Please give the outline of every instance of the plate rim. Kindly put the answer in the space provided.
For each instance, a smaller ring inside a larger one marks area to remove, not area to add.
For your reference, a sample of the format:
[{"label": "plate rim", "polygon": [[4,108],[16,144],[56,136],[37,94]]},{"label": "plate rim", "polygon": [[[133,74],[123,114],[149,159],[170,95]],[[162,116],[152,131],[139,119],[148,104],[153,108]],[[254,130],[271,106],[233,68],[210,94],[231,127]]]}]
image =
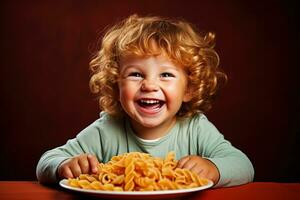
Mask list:
[{"label": "plate rim", "polygon": [[195,192],[207,189],[213,186],[213,182],[211,180],[207,179],[208,180],[208,184],[199,187],[184,189],[167,190],[149,191],[115,191],[97,190],[85,189],[72,187],[67,184],[68,179],[63,179],[59,181],[59,185],[64,188],[69,190],[86,193],[104,195],[113,195],[126,196],[133,195],[137,196],[142,195],[162,195],[179,194]]}]

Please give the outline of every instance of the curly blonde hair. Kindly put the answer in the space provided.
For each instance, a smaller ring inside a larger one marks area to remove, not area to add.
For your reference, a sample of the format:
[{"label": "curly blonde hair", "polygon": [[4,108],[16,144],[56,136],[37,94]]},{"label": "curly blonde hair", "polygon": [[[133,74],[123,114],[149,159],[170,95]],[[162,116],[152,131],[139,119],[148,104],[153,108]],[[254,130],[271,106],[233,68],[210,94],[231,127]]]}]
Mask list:
[{"label": "curly blonde hair", "polygon": [[118,87],[119,67],[119,63],[120,57],[132,54],[140,56],[148,56],[160,54],[152,46],[150,41],[154,41],[161,51],[166,52],[170,59],[184,66],[188,76],[188,87],[192,89],[192,98],[188,103],[183,102],[181,107],[177,114],[178,117],[186,117],[191,116],[197,113],[202,113],[208,111],[211,107],[212,101],[221,85],[227,81],[227,76],[219,67],[219,57],[214,49],[215,43],[215,34],[210,32],[206,33],[198,33],[192,25],[183,20],[176,20],[159,17],[140,17],[137,15],[132,15],[110,28],[103,37],[101,47],[90,63],[92,74],[90,81],[90,87],[91,91],[99,96],[99,101],[100,109],[114,116],[119,116],[123,114],[123,110],[119,102],[119,91]]}]

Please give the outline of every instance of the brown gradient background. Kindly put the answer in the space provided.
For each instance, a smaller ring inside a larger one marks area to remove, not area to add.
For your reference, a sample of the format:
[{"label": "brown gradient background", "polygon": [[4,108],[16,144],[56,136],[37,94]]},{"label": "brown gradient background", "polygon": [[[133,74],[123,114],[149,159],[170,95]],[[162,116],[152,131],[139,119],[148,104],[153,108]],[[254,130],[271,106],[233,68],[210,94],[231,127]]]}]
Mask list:
[{"label": "brown gradient background", "polygon": [[207,115],[228,140],[247,154],[252,161],[256,171],[255,181],[300,182],[298,159],[299,159],[299,91],[297,77],[299,72],[298,55],[299,36],[298,27],[299,23],[295,4],[276,1],[262,1],[258,3],[235,1],[162,1],[147,0],[125,1],[69,1],[9,1],[0,2],[1,8],[1,85],[1,150],[0,180],[35,180],[35,168],[41,154],[47,150],[63,144],[92,122],[97,119],[99,110],[94,96],[90,94],[88,84],[90,74],[88,64],[98,38],[104,28],[134,13],[145,15],[149,14],[183,18],[193,23],[201,30],[209,30],[217,33],[217,49],[221,59],[221,67],[228,73],[229,81],[217,100],[213,108]]}]

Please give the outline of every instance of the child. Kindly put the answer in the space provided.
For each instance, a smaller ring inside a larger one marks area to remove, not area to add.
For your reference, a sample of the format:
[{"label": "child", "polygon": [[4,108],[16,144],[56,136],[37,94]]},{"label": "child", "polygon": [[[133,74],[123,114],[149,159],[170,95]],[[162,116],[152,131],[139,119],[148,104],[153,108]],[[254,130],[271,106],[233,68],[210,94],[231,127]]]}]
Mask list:
[{"label": "child", "polygon": [[254,171],[251,163],[246,155],[231,145],[208,120],[203,113],[209,109],[217,91],[226,80],[226,75],[218,68],[219,60],[218,56],[214,49],[214,33],[201,35],[187,22],[180,20],[173,20],[157,17],[141,17],[133,15],[112,27],[103,38],[101,48],[90,64],[93,75],[90,81],[91,91],[99,95],[99,102],[101,110],[100,118],[86,128],[73,139],[69,140],[65,145],[58,147],[43,154],[37,166],[37,178],[42,183],[53,183],[65,178],[77,177],[82,173],[97,173],[97,164],[100,162],[107,163],[113,156],[134,151],[145,152],[157,157],[164,157],[169,151],[174,151],[179,162],[177,167],[190,169],[203,177],[211,179],[217,187],[244,184],[253,180]]}]

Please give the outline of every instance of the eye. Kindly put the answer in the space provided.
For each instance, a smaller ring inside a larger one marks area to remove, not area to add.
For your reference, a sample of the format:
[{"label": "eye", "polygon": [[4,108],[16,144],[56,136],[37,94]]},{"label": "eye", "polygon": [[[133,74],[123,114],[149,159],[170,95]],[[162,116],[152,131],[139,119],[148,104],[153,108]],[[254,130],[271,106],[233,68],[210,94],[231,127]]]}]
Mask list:
[{"label": "eye", "polygon": [[165,78],[174,77],[175,77],[175,75],[171,73],[167,72],[165,72],[161,74],[161,77]]},{"label": "eye", "polygon": [[131,77],[142,77],[142,74],[138,72],[133,72],[128,75]]},{"label": "eye", "polygon": [[143,79],[143,74],[139,72],[132,72],[128,73],[126,78],[129,80],[138,81]]}]

